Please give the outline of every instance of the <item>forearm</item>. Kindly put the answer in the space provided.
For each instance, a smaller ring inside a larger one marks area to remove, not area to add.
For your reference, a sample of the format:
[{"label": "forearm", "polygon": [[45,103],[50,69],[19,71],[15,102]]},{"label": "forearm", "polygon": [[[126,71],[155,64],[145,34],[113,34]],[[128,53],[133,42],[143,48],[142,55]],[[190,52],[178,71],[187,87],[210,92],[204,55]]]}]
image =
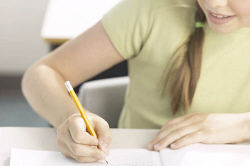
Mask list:
[{"label": "forearm", "polygon": [[33,109],[41,116],[49,122],[55,127],[56,127],[68,117],[72,114],[78,112],[72,101],[64,85],[64,78],[57,72],[47,65],[39,65],[35,65],[28,70],[25,74],[22,81],[22,90],[24,95]]}]

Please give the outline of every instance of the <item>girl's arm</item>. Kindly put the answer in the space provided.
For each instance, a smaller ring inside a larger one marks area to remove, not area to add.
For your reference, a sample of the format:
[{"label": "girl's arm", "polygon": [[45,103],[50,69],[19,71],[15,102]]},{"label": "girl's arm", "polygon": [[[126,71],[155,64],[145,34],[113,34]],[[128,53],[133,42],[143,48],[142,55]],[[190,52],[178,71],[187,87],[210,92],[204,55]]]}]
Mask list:
[{"label": "girl's arm", "polygon": [[101,22],[98,22],[97,24],[76,38],[66,43],[37,62],[28,69],[24,75],[22,82],[22,90],[29,103],[37,113],[43,117],[56,127],[72,114],[78,112],[75,107],[64,85],[65,80],[70,80],[73,87],[118,63],[124,59],[119,54],[112,44],[105,31]]},{"label": "girl's arm", "polygon": [[163,126],[158,134],[151,143],[148,148],[152,150],[161,150],[162,148],[169,147],[173,149],[177,149],[194,143],[217,144],[234,143],[238,143],[250,140],[250,111],[245,113],[191,113],[184,116],[179,117],[169,121]]},{"label": "girl's arm", "polygon": [[62,153],[66,156],[71,157],[81,162],[91,162],[105,158],[108,153],[110,144],[112,138],[108,123],[100,117],[92,113],[87,111],[88,118],[96,131],[97,138],[91,136],[86,130],[84,122],[75,106],[64,85],[64,81],[68,80],[75,86],[118,63],[122,61],[123,59],[114,47],[107,35],[101,22],[98,22],[97,24],[76,38],[68,42],[40,60],[28,69],[23,78],[22,83],[22,91],[30,104],[36,112],[57,128],[57,143]]}]

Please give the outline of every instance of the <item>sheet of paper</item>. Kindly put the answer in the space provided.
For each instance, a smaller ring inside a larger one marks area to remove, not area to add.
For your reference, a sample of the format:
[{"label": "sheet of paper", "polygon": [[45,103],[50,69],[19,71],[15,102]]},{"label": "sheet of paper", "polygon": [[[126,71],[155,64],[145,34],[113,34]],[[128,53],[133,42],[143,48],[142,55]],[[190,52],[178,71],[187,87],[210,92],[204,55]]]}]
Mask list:
[{"label": "sheet of paper", "polygon": [[[103,161],[101,161],[93,163],[80,163],[68,158],[64,157],[60,152],[48,151],[24,150],[26,149],[12,149],[11,153],[11,157],[10,166],[46,166],[64,166],[62,165],[73,166],[79,165],[86,166],[106,166],[106,163]],[[107,159],[109,163],[109,166],[161,166],[160,162],[159,153],[157,152],[149,151],[145,149],[112,149]]]},{"label": "sheet of paper", "polygon": [[185,154],[189,149],[190,148],[185,147],[177,150],[174,150],[167,148],[160,151],[160,157],[162,165],[167,166],[180,166],[182,162],[183,158]]},{"label": "sheet of paper", "polygon": [[250,145],[232,145],[226,144],[216,145],[194,144],[193,145],[187,146],[176,150],[172,150],[168,148],[160,151],[160,155],[161,161],[162,162],[164,166],[236,166],[240,164],[240,166],[250,166]]},{"label": "sheet of paper", "polygon": [[209,152],[193,151],[189,151],[191,152],[187,152],[182,162],[181,166],[239,166],[237,165],[244,166],[250,166],[250,153],[243,153],[223,152]]}]

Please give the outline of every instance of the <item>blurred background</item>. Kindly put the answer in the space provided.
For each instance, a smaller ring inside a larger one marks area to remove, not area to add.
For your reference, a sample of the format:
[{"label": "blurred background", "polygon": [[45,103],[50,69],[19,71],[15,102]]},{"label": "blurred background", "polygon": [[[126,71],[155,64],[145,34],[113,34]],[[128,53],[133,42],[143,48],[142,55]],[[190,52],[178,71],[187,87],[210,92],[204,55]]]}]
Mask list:
[{"label": "blurred background", "polygon": [[41,30],[46,9],[49,1],[47,0],[26,0],[22,1],[18,0],[0,0],[0,72],[0,126],[48,126],[47,122],[43,120],[33,111],[25,100],[21,93],[20,84],[22,76],[26,69],[35,61],[45,55],[46,55],[49,50],[49,45],[42,40],[41,39]]},{"label": "blurred background", "polygon": [[[28,104],[21,92],[21,82],[22,76],[29,66],[42,57],[47,55],[51,51],[72,38],[83,32],[95,23],[108,11],[116,4],[120,1],[118,0],[41,0],[26,0],[22,1],[18,0],[0,0],[0,126],[6,126],[49,127],[48,123],[37,115]],[[127,75],[127,63],[123,62],[109,70],[91,79],[91,80],[122,76]],[[75,87],[77,92],[79,87]]]}]

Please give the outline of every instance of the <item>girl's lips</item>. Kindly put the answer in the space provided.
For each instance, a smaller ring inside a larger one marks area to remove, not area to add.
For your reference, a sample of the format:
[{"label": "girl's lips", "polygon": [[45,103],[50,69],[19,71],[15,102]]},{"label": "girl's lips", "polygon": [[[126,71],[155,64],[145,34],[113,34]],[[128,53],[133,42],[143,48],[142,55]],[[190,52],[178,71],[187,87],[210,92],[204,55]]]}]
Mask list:
[{"label": "girl's lips", "polygon": [[[228,16],[220,14],[216,14],[211,12],[208,12],[208,16],[209,20],[215,24],[224,24],[229,22],[236,16],[234,15]],[[221,16],[221,18],[217,17],[216,17],[217,16]],[[215,16],[214,15],[215,15],[217,15]]]}]

